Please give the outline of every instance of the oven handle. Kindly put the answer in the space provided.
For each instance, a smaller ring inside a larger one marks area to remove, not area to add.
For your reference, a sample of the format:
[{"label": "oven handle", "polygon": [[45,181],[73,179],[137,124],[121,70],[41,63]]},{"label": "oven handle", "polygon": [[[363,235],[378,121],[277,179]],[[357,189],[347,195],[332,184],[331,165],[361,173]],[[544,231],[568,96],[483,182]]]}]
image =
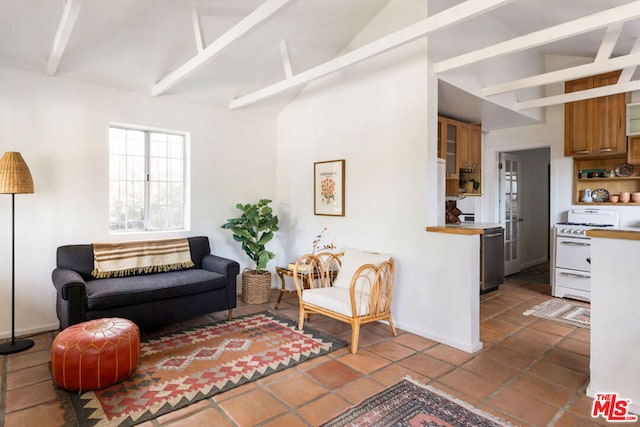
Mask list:
[{"label": "oven handle", "polygon": [[590,246],[590,243],[582,243],[570,241],[562,241],[559,243],[567,245],[582,246]]},{"label": "oven handle", "polygon": [[577,274],[574,273],[560,272],[561,275],[572,276],[582,278],[590,278],[590,276]]}]

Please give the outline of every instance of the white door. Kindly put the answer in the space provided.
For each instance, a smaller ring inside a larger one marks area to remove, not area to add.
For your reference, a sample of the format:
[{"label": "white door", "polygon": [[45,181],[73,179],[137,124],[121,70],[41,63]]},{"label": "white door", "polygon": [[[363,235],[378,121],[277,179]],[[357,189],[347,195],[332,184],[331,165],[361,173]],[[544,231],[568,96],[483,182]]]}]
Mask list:
[{"label": "white door", "polygon": [[519,193],[520,171],[520,160],[519,156],[508,153],[500,153],[500,210],[501,221],[504,225],[505,230],[504,241],[504,251],[505,261],[504,272],[505,276],[517,273],[521,270],[520,259],[521,248],[520,229],[520,223],[522,220],[520,217],[520,204],[521,198]]}]

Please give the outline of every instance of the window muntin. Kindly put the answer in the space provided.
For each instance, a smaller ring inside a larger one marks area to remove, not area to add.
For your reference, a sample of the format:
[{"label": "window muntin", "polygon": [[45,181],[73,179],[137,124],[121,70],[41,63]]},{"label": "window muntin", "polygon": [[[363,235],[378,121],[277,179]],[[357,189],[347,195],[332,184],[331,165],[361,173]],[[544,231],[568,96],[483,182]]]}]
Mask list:
[{"label": "window muntin", "polygon": [[185,218],[186,134],[115,126],[109,126],[109,137],[110,169],[109,167],[110,197],[109,228],[113,232],[132,232],[181,230],[185,228]]}]

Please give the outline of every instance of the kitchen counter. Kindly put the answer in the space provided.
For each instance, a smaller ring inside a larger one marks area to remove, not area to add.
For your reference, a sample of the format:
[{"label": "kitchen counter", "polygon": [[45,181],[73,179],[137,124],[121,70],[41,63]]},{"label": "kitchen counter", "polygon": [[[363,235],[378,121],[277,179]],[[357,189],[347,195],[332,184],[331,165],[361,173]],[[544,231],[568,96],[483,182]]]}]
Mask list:
[{"label": "kitchen counter", "polygon": [[426,232],[435,232],[455,234],[472,235],[479,235],[484,234],[484,230],[494,228],[502,227],[502,225],[497,223],[490,223],[468,222],[470,223],[451,224],[432,226],[426,226]]},{"label": "kitchen counter", "polygon": [[[494,223],[462,223],[426,227],[430,244],[438,249],[428,255],[433,266],[427,275],[439,278],[436,288],[437,295],[431,297],[439,299],[441,312],[430,313],[439,332],[427,337],[464,351],[471,353],[479,351],[483,348],[479,333],[479,325],[480,313],[479,306],[482,274],[481,276],[482,252],[481,243],[484,239],[485,230],[502,226]],[[454,319],[450,321],[441,320],[451,318],[453,313]],[[501,263],[503,258],[499,255]]]},{"label": "kitchen counter", "polygon": [[588,230],[586,234],[590,237],[595,237],[615,239],[630,240],[640,240],[640,230],[636,228],[636,229],[593,229]]}]

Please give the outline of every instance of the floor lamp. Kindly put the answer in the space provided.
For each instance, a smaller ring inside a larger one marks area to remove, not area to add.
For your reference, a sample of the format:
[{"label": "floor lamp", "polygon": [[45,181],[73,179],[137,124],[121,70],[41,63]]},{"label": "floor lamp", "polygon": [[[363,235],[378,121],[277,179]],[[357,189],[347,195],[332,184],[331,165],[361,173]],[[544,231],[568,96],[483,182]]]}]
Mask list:
[{"label": "floor lamp", "polygon": [[11,194],[12,198],[12,284],[11,292],[12,292],[11,300],[12,304],[11,309],[11,341],[0,344],[0,354],[3,355],[19,352],[28,349],[34,345],[33,340],[16,340],[15,337],[15,194],[34,193],[34,188],[32,178],[28,167],[20,153],[16,152],[5,152],[0,161],[0,194]]}]

